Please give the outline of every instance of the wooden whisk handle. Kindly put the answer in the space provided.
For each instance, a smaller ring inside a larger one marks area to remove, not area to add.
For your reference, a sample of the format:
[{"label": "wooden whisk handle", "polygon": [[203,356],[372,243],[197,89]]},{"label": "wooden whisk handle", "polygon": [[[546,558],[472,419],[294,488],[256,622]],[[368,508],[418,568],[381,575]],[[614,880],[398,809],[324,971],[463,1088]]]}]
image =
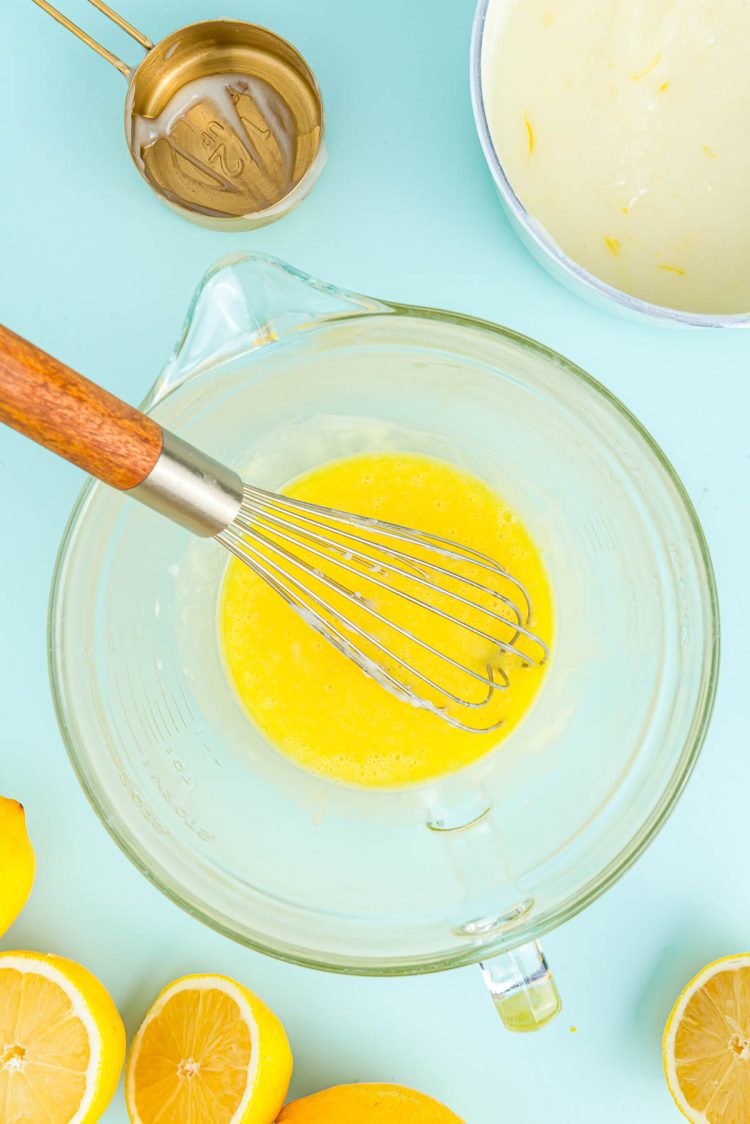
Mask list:
[{"label": "wooden whisk handle", "polygon": [[121,490],[128,490],[143,482],[159,458],[163,440],[162,430],[156,422],[14,333],[0,325],[0,420],[40,444],[75,464],[107,484]]}]

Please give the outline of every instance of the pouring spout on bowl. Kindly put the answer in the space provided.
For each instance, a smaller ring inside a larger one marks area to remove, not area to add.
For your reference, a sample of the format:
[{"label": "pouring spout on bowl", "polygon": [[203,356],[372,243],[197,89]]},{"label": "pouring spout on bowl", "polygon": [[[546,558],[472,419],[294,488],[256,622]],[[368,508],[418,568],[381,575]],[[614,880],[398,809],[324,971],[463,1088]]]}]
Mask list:
[{"label": "pouring spout on bowl", "polygon": [[143,404],[143,410],[152,407],[179,385],[211,368],[247,357],[253,352],[288,337],[337,320],[393,311],[387,303],[324,282],[272,256],[258,253],[226,255],[208,270],[196,289],[176,348]]}]

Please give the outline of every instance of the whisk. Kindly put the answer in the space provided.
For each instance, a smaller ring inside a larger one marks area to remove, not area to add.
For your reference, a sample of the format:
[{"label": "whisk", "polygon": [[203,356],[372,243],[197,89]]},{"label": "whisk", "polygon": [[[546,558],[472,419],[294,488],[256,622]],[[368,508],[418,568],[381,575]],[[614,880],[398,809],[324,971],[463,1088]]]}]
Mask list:
[{"label": "whisk", "polygon": [[429,710],[454,727],[482,734],[503,724],[492,704],[511,686],[511,671],[543,663],[549,656],[547,644],[532,630],[532,605],[525,586],[494,559],[435,534],[327,508],[244,484],[237,474],[19,336],[0,326],[0,420],[199,536],[213,537],[277,592],[315,630],[379,684],[409,704]]}]

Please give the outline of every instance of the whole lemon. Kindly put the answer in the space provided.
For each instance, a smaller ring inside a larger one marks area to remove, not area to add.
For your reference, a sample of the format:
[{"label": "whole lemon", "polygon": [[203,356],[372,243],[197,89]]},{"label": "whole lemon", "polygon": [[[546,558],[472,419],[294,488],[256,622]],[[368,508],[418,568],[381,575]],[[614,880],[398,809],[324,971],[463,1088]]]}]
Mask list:
[{"label": "whole lemon", "polygon": [[18,801],[0,796],[0,937],[8,930],[20,913],[29,897],[34,879],[36,863],[34,851],[28,835],[24,808]]},{"label": "whole lemon", "polygon": [[288,1104],[281,1113],[276,1124],[355,1124],[412,1124],[465,1124],[459,1117],[443,1105],[422,1093],[398,1085],[361,1083],[334,1087]]}]

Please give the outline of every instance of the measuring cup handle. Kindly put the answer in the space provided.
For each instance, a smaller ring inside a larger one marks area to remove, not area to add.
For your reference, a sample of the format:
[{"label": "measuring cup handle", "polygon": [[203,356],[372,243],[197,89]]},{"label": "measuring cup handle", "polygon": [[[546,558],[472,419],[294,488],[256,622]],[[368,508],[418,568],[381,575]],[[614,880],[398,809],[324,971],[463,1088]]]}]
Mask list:
[{"label": "measuring cup handle", "polygon": [[[444,807],[432,806],[427,825],[446,848],[455,874],[462,887],[472,919],[462,925],[459,931],[468,936],[508,932],[522,921],[534,904],[513,881],[504,863],[505,852],[501,830],[494,818],[490,799],[481,786],[470,786],[462,794],[456,785],[452,791],[450,805]],[[515,1033],[537,1030],[551,1020],[561,1009],[562,1003],[540,945],[536,942],[529,942],[480,962],[485,982],[505,1027]],[[504,892],[497,887],[488,894],[488,888],[493,886],[500,871],[507,882]]]},{"label": "measuring cup handle", "polygon": [[[33,0],[39,7],[84,43],[116,68],[129,81],[132,72],[131,68],[121,59],[101,44],[57,9],[47,0]],[[112,9],[102,0],[90,0],[91,4],[148,51],[152,49],[153,43],[137,29]]]},{"label": "measuring cup handle", "polygon": [[528,1032],[538,1030],[552,1020],[561,1010],[562,1002],[539,942],[532,942],[480,964],[484,979],[504,1026],[513,1032]]}]

